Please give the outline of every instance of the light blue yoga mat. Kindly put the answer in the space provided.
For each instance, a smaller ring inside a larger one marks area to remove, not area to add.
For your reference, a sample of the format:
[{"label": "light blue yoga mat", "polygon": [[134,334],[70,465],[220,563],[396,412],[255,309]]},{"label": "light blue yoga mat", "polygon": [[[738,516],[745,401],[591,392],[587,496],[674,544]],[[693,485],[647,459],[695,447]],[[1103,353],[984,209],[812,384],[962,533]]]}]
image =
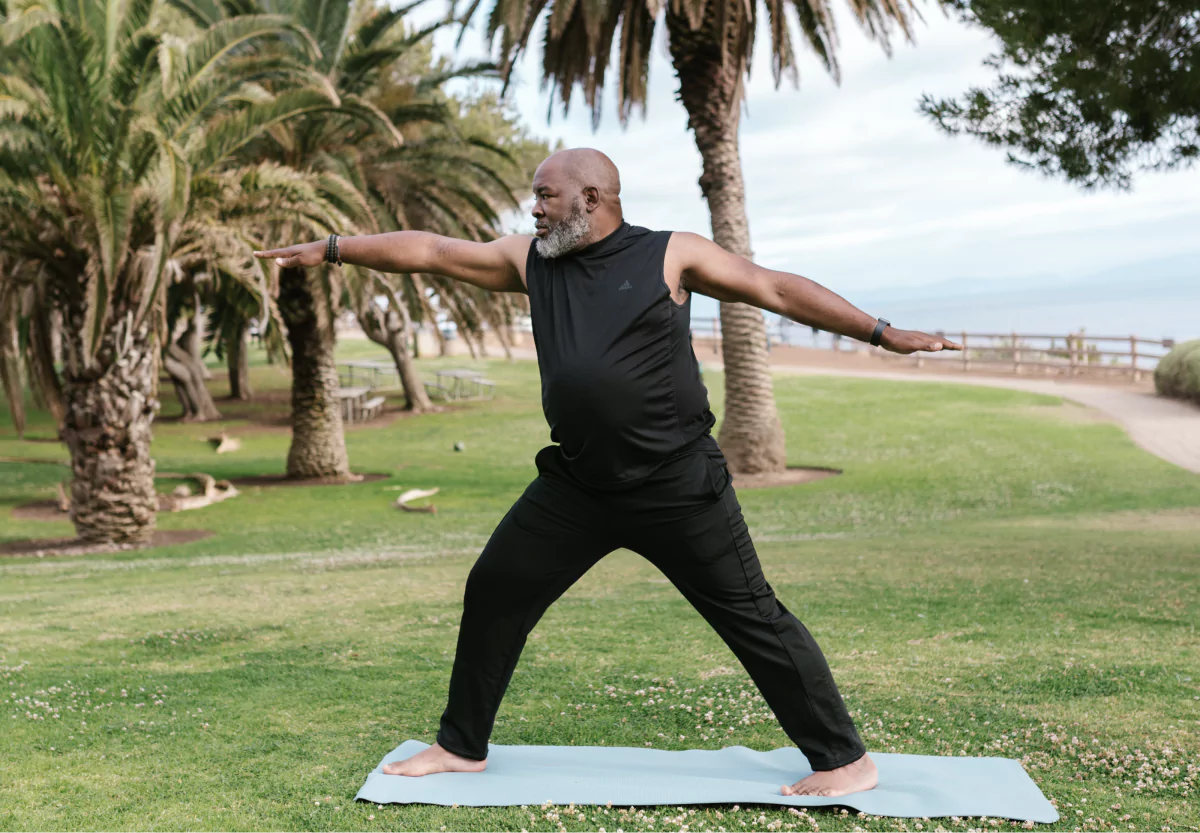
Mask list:
[{"label": "light blue yoga mat", "polygon": [[479,773],[441,773],[418,777],[384,775],[382,765],[413,756],[430,745],[409,739],[388,754],[370,774],[355,798],[377,803],[418,803],[469,806],[519,806],[545,803],[612,806],[755,803],[794,806],[847,806],[871,815],[901,817],[982,816],[1049,823],[1059,820],[1059,814],[1016,760],[992,757],[945,757],[871,752],[879,772],[879,785],[873,790],[838,797],[784,796],[778,790],[812,772],[804,755],[794,746],[759,752],[740,745],[716,750],[662,750],[646,748],[583,746],[515,746],[490,744],[487,769]]}]

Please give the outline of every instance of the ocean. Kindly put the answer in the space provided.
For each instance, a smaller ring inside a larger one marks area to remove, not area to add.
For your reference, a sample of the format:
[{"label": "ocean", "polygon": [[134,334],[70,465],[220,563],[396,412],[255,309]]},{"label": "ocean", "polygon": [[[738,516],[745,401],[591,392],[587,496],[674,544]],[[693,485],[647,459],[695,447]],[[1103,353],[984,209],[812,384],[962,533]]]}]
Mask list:
[{"label": "ocean", "polygon": [[[963,293],[955,295],[935,287],[858,294],[842,293],[851,303],[875,316],[886,318],[899,328],[935,332],[942,330],[950,337],[964,330],[976,333],[1009,333],[1047,335],[1065,335],[1069,332],[1095,336],[1136,336],[1146,339],[1174,338],[1177,342],[1200,338],[1200,276],[1193,280],[1165,279],[1093,284],[1067,284],[1055,287],[1028,286],[1015,291]],[[807,347],[814,343],[810,327],[794,323],[785,329],[787,342]],[[718,306],[715,300],[697,296],[693,302],[693,320],[716,316]],[[817,346],[829,345],[829,333],[819,335]],[[769,323],[779,318],[768,312]]]}]

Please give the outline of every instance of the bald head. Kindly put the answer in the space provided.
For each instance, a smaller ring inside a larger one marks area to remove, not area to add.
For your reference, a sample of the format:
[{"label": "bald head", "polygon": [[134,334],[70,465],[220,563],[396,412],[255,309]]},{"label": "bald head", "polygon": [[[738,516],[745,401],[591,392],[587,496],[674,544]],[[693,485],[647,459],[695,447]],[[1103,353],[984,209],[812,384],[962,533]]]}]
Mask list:
[{"label": "bald head", "polygon": [[601,152],[591,148],[575,148],[558,151],[552,154],[539,166],[539,170],[547,166],[560,173],[582,191],[590,186],[599,190],[603,198],[608,198],[619,202],[620,184],[618,169],[611,159]]},{"label": "bald head", "polygon": [[535,171],[533,182],[535,200],[533,214],[537,222],[538,249],[546,257],[558,257],[607,236],[621,224],[620,183],[617,167],[605,154],[591,148],[577,148],[555,152],[544,160]]}]

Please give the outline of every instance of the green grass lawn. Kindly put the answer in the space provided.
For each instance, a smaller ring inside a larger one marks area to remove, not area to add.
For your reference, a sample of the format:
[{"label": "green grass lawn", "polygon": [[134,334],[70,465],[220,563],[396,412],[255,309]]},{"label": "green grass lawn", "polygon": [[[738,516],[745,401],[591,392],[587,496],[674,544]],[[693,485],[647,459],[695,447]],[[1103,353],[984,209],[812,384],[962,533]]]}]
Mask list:
[{"label": "green grass lawn", "polygon": [[[0,679],[9,700],[0,712],[0,829],[21,829],[744,830],[956,830],[1018,827],[995,819],[898,820],[816,809],[801,814],[774,807],[458,808],[356,804],[352,797],[382,756],[408,737],[433,742],[451,668],[465,577],[489,533],[535,473],[533,455],[547,440],[535,364],[429,359],[418,366],[484,365],[498,384],[496,398],[417,418],[390,413],[376,425],[346,430],[354,470],[387,474],[384,480],[336,487],[248,487],[230,502],[158,518],[161,529],[213,529],[210,538],[175,547],[90,556],[0,559]],[[778,595],[820,641],[870,750],[949,755],[998,755],[1019,759],[1063,815],[1054,829],[1197,829],[1200,825],[1200,654],[1196,629],[1200,605],[1200,479],[1136,448],[1120,428],[1057,398],[978,387],[829,378],[776,377],[791,463],[841,467],[845,474],[802,486],[739,492],[767,576]],[[611,554],[553,606],[532,634],[499,715],[494,743],[772,749],[789,743],[732,653],[654,568],[630,552]],[[204,440],[219,427],[181,423],[168,384],[154,437],[159,471],[234,476],[283,472],[287,446],[287,375],[259,361],[253,369],[254,403],[217,402],[243,450],[217,457]],[[12,520],[12,506],[53,496],[61,465],[4,462],[0,468],[0,540],[70,535],[70,523]],[[0,457],[66,459],[44,414],[34,413],[24,443],[0,416]],[[404,513],[390,507],[399,487],[436,487],[437,515]],[[720,415],[722,379],[711,372],[705,377]],[[350,342],[341,355],[378,354],[370,344]]]}]

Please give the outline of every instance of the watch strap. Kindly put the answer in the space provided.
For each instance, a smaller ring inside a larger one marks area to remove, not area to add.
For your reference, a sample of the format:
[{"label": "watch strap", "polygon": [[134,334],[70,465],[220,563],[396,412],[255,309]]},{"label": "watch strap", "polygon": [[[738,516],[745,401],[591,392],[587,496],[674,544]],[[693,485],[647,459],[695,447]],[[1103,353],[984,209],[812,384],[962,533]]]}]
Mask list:
[{"label": "watch strap", "polygon": [[880,346],[882,333],[886,327],[890,325],[890,321],[882,318],[878,318],[877,323],[870,340],[870,344],[873,346]]}]

